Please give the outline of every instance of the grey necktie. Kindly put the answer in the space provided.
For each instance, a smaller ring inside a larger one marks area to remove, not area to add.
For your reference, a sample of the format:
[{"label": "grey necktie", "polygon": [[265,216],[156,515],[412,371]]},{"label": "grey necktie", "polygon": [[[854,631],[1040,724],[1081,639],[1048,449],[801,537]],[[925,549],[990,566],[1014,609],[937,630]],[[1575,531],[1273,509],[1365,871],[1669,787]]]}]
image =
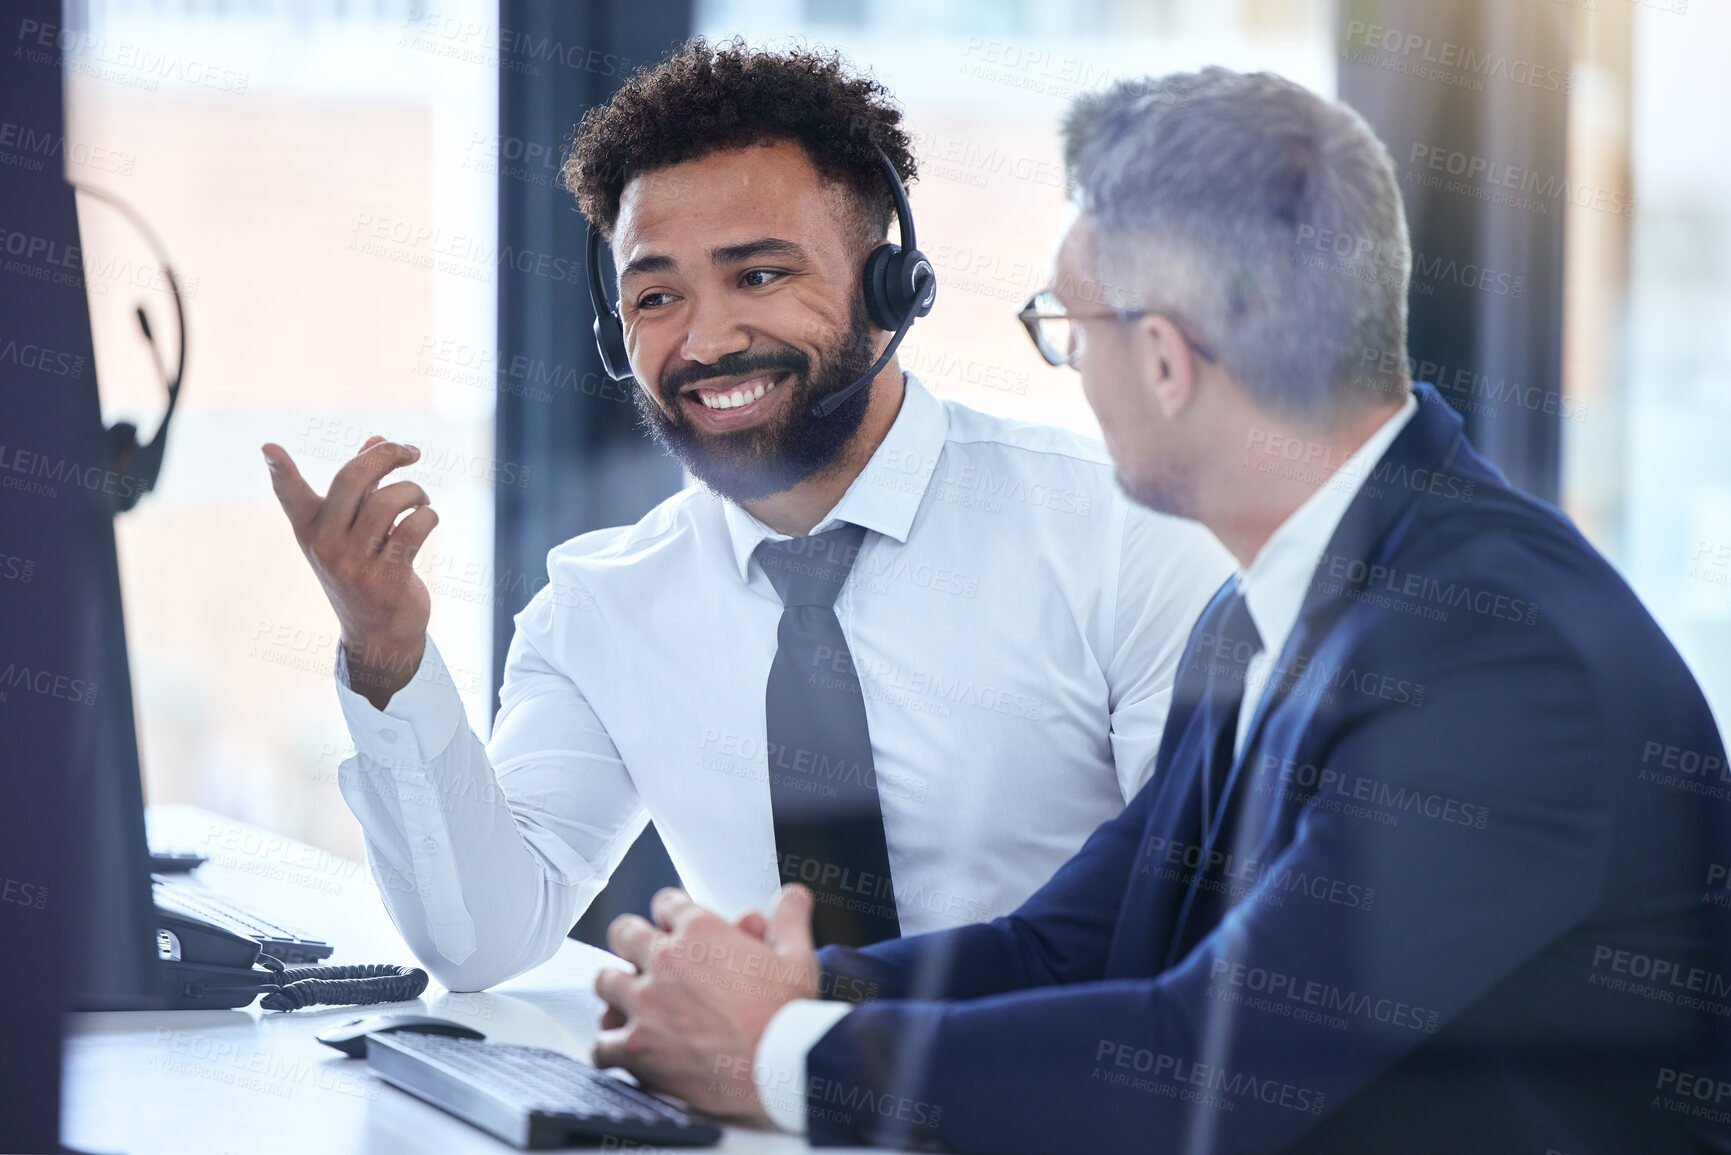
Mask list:
[{"label": "grey necktie", "polygon": [[865,528],[848,525],[808,537],[761,542],[753,554],[780,596],[784,606],[766,692],[767,758],[780,880],[804,882],[815,894],[814,935],[817,944],[859,946],[899,936],[899,924],[861,686],[833,604],[857,557]]}]

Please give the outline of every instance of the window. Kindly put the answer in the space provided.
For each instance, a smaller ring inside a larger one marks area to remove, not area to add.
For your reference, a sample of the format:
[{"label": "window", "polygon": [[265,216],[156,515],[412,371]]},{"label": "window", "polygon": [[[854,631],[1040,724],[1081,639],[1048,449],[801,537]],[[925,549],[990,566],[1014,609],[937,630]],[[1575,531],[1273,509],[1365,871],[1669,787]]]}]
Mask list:
[{"label": "window", "polygon": [[[49,41],[70,55],[66,173],[125,198],[160,236],[184,284],[190,337],[187,376],[157,491],[116,522],[148,800],[198,804],[359,859],[360,830],[337,794],[336,770],[349,745],[331,681],[338,625],[276,502],[258,448],[266,440],[284,445],[319,492],[372,432],[418,443],[424,456],[406,475],[424,485],[442,519],[421,557],[434,597],[432,627],[479,733],[489,732],[493,398],[497,33],[495,7],[481,0],[445,3],[431,20],[404,2],[92,3]],[[106,420],[132,419],[151,435],[162,411],[161,384],[132,312],[141,303],[170,358],[176,338],[164,280],[146,245],[114,209],[80,197],[90,304]]]},{"label": "window", "polygon": [[696,31],[715,40],[739,34],[754,45],[780,49],[797,42],[840,50],[854,67],[873,74],[903,106],[920,169],[910,193],[921,249],[933,259],[940,283],[933,315],[915,325],[900,352],[900,363],[936,394],[983,410],[1099,433],[1075,374],[1045,364],[1014,317],[1025,301],[1049,280],[1066,200],[1059,133],[1062,114],[1074,96],[1109,85],[1113,80],[1219,64],[1237,69],[1273,69],[1328,96],[1334,96],[1333,5],[1315,0],[1110,0],[1065,5],[991,4],[952,0],[867,5],[814,0],[801,4],[711,0],[697,5]]},{"label": "window", "polygon": [[1565,370],[1580,420],[1563,420],[1564,506],[1630,581],[1697,675],[1722,727],[1731,716],[1731,410],[1731,215],[1723,190],[1731,183],[1731,156],[1723,147],[1723,109],[1731,106],[1731,81],[1718,57],[1731,32],[1731,9],[1685,0],[1643,0],[1585,5],[1576,13],[1578,60],[1571,134],[1570,302]]}]

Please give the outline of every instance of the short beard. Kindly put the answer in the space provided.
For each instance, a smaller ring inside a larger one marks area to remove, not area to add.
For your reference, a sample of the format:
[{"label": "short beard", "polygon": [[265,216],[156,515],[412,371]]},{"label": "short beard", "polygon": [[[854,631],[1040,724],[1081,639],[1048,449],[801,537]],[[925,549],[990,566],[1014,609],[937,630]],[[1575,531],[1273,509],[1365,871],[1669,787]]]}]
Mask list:
[{"label": "short beard", "polygon": [[1170,479],[1147,480],[1132,483],[1121,469],[1115,469],[1115,479],[1120,489],[1132,502],[1161,514],[1194,520],[1197,503],[1193,486]]},{"label": "short beard", "polygon": [[[665,408],[650,397],[647,386],[640,382],[634,396],[642,421],[655,438],[699,481],[721,497],[741,504],[782,493],[835,463],[861,427],[869,402],[872,388],[866,385],[823,418],[813,415],[816,402],[860,378],[874,362],[874,330],[861,301],[856,298],[848,332],[821,353],[814,373],[808,355],[792,346],[724,355],[714,363],[673,371],[661,381],[660,392]],[[685,417],[679,391],[697,381],[762,373],[793,375],[777,388],[791,391],[778,417],[766,424],[722,435],[702,433]]]}]

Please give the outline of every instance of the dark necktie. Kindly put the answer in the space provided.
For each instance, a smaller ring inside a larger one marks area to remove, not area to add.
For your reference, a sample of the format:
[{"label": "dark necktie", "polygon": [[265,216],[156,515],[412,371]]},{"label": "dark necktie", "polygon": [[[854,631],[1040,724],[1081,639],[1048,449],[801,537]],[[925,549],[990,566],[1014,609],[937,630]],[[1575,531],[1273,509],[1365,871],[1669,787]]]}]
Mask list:
[{"label": "dark necktie", "polygon": [[782,883],[800,881],[815,893],[814,936],[817,945],[862,946],[901,934],[861,686],[833,604],[857,557],[865,529],[854,524],[819,534],[758,544],[754,554],[784,605],[766,693],[768,775],[779,872]]},{"label": "dark necktie", "polygon": [[1203,699],[1205,734],[1213,735],[1204,768],[1204,841],[1216,837],[1221,819],[1221,809],[1235,759],[1234,750],[1250,660],[1264,647],[1249,610],[1240,582],[1220,605],[1218,614],[1210,615],[1212,631],[1205,626],[1203,636],[1214,635],[1204,654],[1197,655],[1209,664],[1207,686]]},{"label": "dark necktie", "polygon": [[[1219,881],[1207,878],[1209,863],[1225,822],[1239,716],[1245,694],[1249,662],[1264,646],[1249,612],[1241,581],[1236,581],[1231,591],[1219,597],[1204,613],[1193,632],[1188,662],[1198,664],[1201,683],[1193,726],[1201,741],[1199,846],[1201,863],[1192,877],[1169,949],[1167,967],[1173,966],[1194,945],[1196,936],[1186,932],[1205,884]],[[1224,888],[1212,887],[1206,893],[1218,896]],[[1207,920],[1198,919],[1198,932],[1205,927]],[[1186,671],[1180,673],[1180,683],[1187,682]]]}]

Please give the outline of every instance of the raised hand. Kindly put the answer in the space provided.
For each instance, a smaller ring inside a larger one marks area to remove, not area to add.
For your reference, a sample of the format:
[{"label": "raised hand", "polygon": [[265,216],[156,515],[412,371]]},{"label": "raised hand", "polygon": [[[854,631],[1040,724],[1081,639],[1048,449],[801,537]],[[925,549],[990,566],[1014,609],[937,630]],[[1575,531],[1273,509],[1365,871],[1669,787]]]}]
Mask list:
[{"label": "raised hand", "polygon": [[385,475],[418,459],[419,449],[374,436],[338,471],[323,499],[308,485],[285,450],[272,442],[262,446],[275,492],[301,548],[337,614],[352,688],[381,710],[411,680],[423,657],[430,610],[430,593],[411,565],[415,555],[439,520],[422,486],[407,479],[380,487]]}]

